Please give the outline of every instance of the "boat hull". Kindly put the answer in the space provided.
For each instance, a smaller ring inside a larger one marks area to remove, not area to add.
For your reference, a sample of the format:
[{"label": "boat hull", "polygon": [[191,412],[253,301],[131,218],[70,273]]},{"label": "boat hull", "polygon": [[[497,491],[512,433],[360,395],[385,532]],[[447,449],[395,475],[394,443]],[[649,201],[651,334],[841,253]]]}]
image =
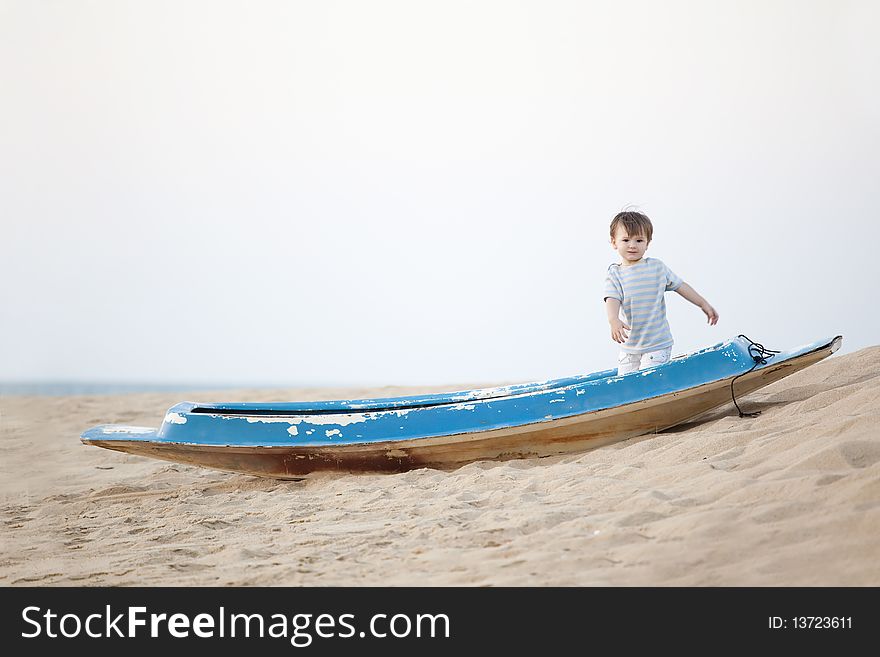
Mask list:
[{"label": "boat hull", "polygon": [[580,452],[641,435],[653,433],[681,424],[731,402],[731,381],[737,397],[750,393],[824,359],[840,347],[840,336],[805,352],[782,361],[699,385],[650,398],[572,416],[482,431],[473,431],[449,435],[333,445],[222,445],[170,442],[139,435],[136,440],[114,439],[84,434],[84,443],[122,452],[227,471],[283,479],[297,479],[317,472],[398,472],[418,468],[452,469],[473,461],[530,458]]}]

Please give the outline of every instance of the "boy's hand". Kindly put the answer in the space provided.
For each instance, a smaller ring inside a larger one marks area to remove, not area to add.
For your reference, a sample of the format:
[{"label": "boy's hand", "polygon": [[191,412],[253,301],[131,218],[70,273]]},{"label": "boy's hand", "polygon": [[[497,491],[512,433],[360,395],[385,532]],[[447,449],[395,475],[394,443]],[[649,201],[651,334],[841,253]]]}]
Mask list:
[{"label": "boy's hand", "polygon": [[616,342],[623,344],[626,341],[630,327],[619,319],[610,321],[612,339]]},{"label": "boy's hand", "polygon": [[716,325],[719,317],[716,311],[708,302],[704,302],[700,307],[706,315],[709,325]]}]

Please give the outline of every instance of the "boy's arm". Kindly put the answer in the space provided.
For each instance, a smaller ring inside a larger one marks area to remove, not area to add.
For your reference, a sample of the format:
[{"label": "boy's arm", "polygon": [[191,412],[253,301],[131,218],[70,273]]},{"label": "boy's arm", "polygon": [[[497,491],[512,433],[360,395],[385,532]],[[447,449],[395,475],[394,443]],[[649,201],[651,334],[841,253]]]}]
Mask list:
[{"label": "boy's arm", "polygon": [[714,325],[717,323],[719,317],[718,314],[710,304],[688,284],[683,282],[675,291],[688,301],[697,306],[705,313],[709,324]]},{"label": "boy's arm", "polygon": [[631,328],[620,319],[620,313],[621,301],[613,297],[606,297],[605,302],[607,315],[611,330],[611,336],[614,341],[623,344],[628,336],[627,331]]}]

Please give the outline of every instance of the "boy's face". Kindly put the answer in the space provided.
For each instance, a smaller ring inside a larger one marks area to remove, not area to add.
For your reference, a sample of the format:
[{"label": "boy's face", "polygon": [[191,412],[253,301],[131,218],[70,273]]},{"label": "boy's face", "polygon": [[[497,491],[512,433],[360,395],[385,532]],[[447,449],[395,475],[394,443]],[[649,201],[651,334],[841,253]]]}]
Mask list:
[{"label": "boy's face", "polygon": [[624,265],[634,264],[640,260],[644,255],[650,242],[642,235],[630,236],[623,226],[618,226],[612,241],[612,246],[620,256]]}]

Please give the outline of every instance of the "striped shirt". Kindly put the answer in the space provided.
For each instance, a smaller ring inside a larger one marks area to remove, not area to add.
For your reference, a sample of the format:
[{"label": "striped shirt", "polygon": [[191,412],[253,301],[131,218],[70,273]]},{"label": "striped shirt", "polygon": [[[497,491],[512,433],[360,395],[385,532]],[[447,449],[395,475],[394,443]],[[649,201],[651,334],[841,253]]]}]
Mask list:
[{"label": "striped shirt", "polygon": [[684,282],[660,260],[653,258],[644,258],[637,263],[628,267],[613,263],[608,269],[604,291],[604,299],[613,298],[620,300],[625,322],[631,327],[627,340],[621,347],[622,351],[628,353],[644,353],[673,346],[673,339],[666,315],[665,292],[677,290]]}]

